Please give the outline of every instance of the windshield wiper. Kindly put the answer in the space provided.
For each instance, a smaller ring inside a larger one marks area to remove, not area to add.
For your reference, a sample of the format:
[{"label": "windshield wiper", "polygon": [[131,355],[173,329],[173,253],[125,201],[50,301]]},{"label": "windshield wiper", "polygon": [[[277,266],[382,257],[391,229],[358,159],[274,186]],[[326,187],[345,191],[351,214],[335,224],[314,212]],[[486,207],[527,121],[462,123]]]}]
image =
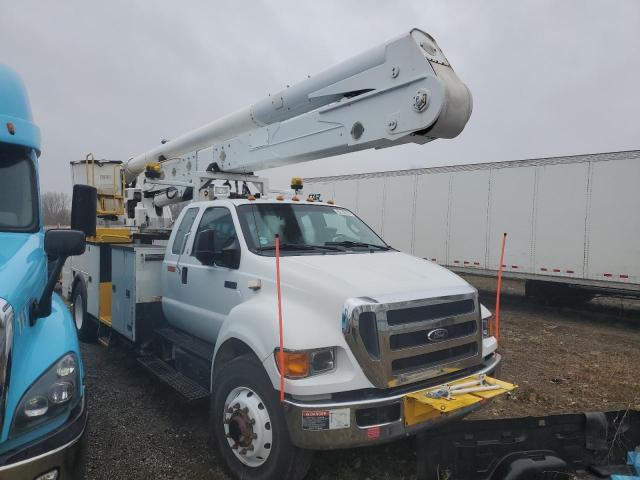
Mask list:
[{"label": "windshield wiper", "polygon": [[351,247],[374,248],[381,250],[390,250],[390,247],[386,246],[373,244],[364,242],[353,241],[349,240],[343,241],[337,241],[325,242],[325,245],[330,246],[336,245],[337,246]]},{"label": "windshield wiper", "polygon": [[[338,251],[339,249],[335,247],[328,245],[318,245],[304,244],[286,243],[282,243],[278,246],[282,250],[289,250],[287,251],[296,250],[302,250],[306,251],[313,250],[325,250]],[[269,245],[271,246],[258,247],[258,250],[263,251],[268,251],[275,250],[275,245]]]}]

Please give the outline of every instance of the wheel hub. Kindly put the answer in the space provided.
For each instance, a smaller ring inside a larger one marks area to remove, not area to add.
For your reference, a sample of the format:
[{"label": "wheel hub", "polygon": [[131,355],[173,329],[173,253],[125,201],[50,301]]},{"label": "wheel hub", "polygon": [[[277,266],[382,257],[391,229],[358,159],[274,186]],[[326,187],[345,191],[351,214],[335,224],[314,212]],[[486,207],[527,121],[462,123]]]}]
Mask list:
[{"label": "wheel hub", "polygon": [[223,418],[224,429],[226,438],[234,454],[242,463],[251,467],[258,467],[266,461],[272,447],[272,432],[271,421],[265,405],[262,400],[254,391],[247,387],[237,387],[227,396]]}]

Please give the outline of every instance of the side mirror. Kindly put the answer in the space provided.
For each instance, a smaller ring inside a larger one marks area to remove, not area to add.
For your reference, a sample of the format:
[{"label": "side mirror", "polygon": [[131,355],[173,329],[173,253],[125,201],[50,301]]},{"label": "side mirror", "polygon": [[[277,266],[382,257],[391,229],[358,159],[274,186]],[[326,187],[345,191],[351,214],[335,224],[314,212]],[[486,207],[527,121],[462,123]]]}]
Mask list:
[{"label": "side mirror", "polygon": [[59,258],[77,255],[81,255],[85,249],[85,233],[78,230],[53,229],[46,231],[45,236],[44,245],[45,251],[50,258]]},{"label": "side mirror", "polygon": [[97,188],[88,185],[76,184],[73,189],[71,216],[71,229],[81,231],[87,236],[96,236],[96,230],[97,196]]},{"label": "side mirror", "polygon": [[51,259],[55,259],[46,284],[42,294],[37,303],[34,303],[30,320],[33,325],[38,318],[49,316],[51,314],[52,302],[52,294],[57,281],[66,259],[70,256],[83,254],[85,250],[85,233],[79,230],[53,229],[45,232],[44,247],[47,256]]},{"label": "side mirror", "polygon": [[215,231],[210,229],[211,230],[203,230],[197,234],[194,244],[194,256],[204,265],[213,265],[215,258]]},{"label": "side mirror", "polygon": [[215,254],[215,264],[224,267],[232,269],[238,269],[240,265],[240,261],[241,253],[240,245],[236,237],[233,242]]}]

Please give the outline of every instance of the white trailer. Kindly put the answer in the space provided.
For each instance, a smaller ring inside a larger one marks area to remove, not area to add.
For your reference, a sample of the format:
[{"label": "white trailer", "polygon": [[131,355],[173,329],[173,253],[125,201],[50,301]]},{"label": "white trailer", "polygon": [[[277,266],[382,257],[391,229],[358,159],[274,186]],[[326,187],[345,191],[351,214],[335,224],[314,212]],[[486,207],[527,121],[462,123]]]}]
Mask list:
[{"label": "white trailer", "polygon": [[456,271],[494,276],[498,269],[502,236],[507,233],[504,267],[504,276],[527,279],[527,294],[565,303],[589,300],[596,293],[640,296],[640,151],[619,152],[393,171],[306,179],[306,190],[352,209],[390,244],[398,249],[446,266]]}]

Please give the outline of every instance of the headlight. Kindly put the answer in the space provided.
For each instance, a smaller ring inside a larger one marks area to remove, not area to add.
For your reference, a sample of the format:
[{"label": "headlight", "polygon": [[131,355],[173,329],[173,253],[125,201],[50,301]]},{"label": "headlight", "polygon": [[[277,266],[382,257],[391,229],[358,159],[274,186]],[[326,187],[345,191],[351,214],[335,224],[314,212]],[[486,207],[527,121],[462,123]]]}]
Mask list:
[{"label": "headlight", "polygon": [[20,401],[15,412],[9,436],[12,438],[32,429],[45,422],[64,414],[68,414],[80,401],[80,380],[77,356],[73,353],[68,353],[52,365],[29,389]]},{"label": "headlight", "polygon": [[[321,349],[294,351],[288,350],[284,352],[284,373],[285,377],[293,379],[298,379],[329,372],[335,370],[336,366],[336,362],[335,347]],[[281,371],[279,349],[276,349],[274,353],[277,367]]]},{"label": "headlight", "polygon": [[489,327],[491,320],[493,316],[491,312],[483,305],[481,305],[480,312],[482,323],[481,322],[482,328],[482,335],[484,339],[490,336],[489,331]]}]

